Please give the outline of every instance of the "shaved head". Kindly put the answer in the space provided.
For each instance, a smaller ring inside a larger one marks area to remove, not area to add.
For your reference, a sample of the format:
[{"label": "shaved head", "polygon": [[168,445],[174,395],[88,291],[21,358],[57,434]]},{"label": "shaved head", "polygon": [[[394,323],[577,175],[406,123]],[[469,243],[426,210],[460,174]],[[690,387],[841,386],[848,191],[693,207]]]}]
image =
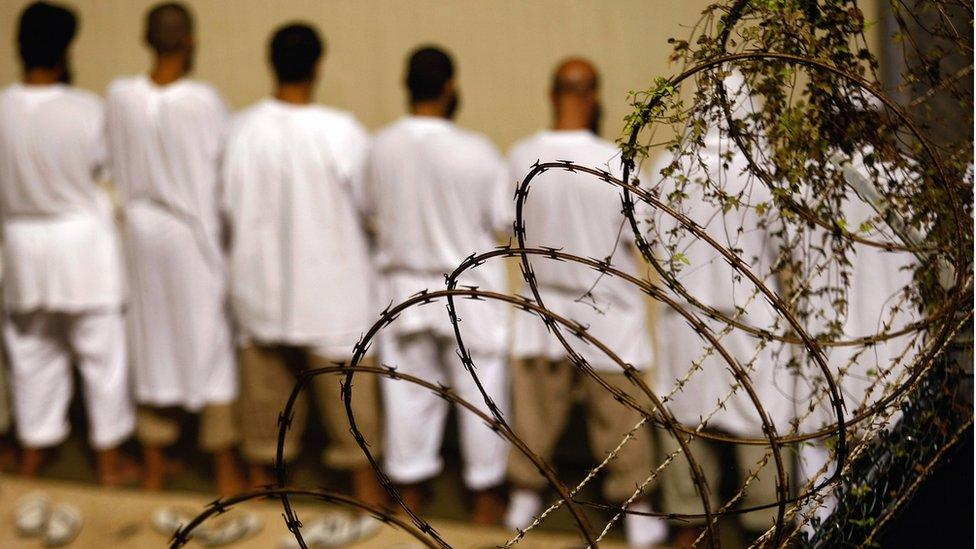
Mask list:
[{"label": "shaved head", "polygon": [[558,64],[553,74],[550,95],[554,110],[556,129],[588,129],[598,134],[602,112],[599,96],[599,75],[593,64],[586,59],[573,57],[565,60]]},{"label": "shaved head", "polygon": [[159,55],[170,55],[186,51],[192,47],[193,25],[193,20],[189,11],[183,4],[175,2],[168,2],[153,7],[146,16],[146,41],[153,50]]},{"label": "shaved head", "polygon": [[555,94],[570,93],[593,93],[599,88],[599,78],[596,70],[592,63],[582,58],[570,58],[560,63],[554,72],[551,91]]}]

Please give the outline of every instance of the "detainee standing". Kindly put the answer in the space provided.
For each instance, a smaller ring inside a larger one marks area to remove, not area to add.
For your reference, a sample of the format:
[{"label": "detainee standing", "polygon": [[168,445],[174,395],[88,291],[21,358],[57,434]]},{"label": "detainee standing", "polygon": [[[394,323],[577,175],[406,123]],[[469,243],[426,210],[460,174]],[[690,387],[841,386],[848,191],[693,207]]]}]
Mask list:
[{"label": "detainee standing", "polygon": [[[453,122],[460,96],[453,60],[439,47],[424,47],[413,52],[408,61],[405,80],[408,91],[410,114],[382,130],[376,138],[368,166],[367,202],[376,234],[377,255],[385,301],[397,303],[422,290],[445,288],[445,277],[475,251],[493,249],[498,235],[511,225],[511,186],[503,159],[485,136],[460,128]],[[422,510],[428,482],[444,470],[440,450],[450,404],[428,389],[402,380],[384,378],[380,382],[384,397],[385,469],[413,511]],[[406,309],[381,335],[383,363],[432,383],[450,386],[459,396],[490,415],[484,396],[458,356],[453,326],[444,307],[423,306]],[[483,389],[502,414],[508,413],[507,345],[509,334],[509,311],[501,301],[455,299],[462,334]],[[504,481],[508,444],[476,415],[458,406],[458,422],[464,484],[473,494],[473,518],[478,524],[499,522],[503,505],[498,488]],[[483,290],[505,291],[505,265],[496,259],[469,270],[459,280],[459,286],[476,286]]]},{"label": "detainee standing", "polygon": [[144,448],[144,488],[161,489],[172,466],[165,450],[177,442],[181,429],[180,409],[200,414],[199,445],[214,457],[214,479],[218,493],[228,496],[244,488],[234,450],[239,440],[234,404],[239,390],[226,305],[226,270],[218,212],[219,172],[225,137],[229,123],[229,110],[213,86],[186,78],[192,67],[196,43],[193,19],[188,9],[180,3],[164,3],[151,8],[145,20],[145,41],[153,53],[153,67],[148,74],[116,79],[107,90],[106,115],[112,171],[122,194],[130,303],[128,318],[129,347],[138,407],[136,436]]},{"label": "detainee standing", "polygon": [[[271,467],[276,458],[279,413],[284,409],[299,373],[309,369],[334,366],[334,361],[349,362],[357,342],[376,317],[372,264],[361,220],[362,171],[369,149],[369,136],[353,114],[312,102],[325,50],[317,31],[305,24],[289,24],[275,31],[269,46],[276,81],[274,95],[241,112],[233,125],[225,153],[223,206],[229,222],[231,299],[240,331],[239,358],[242,380],[240,400],[243,456],[248,464],[252,487],[272,483]],[[381,505],[386,497],[351,431],[340,389],[340,377],[330,374],[315,377],[305,390],[313,390],[321,418],[330,440],[322,458],[325,466],[351,472],[354,496],[368,504]],[[361,373],[354,378],[352,406],[356,422],[374,455],[381,456],[380,422],[375,376]],[[297,455],[308,413],[300,401],[286,438],[284,460],[289,461]],[[371,353],[363,363],[373,362]]]},{"label": "detainee standing", "polygon": [[[587,426],[593,457],[601,462],[641,420],[641,413],[618,402],[612,394],[573,364],[565,348],[539,317],[521,312],[516,316],[513,346],[513,429],[544,460],[551,460],[558,441],[566,427],[576,394],[586,407]],[[618,269],[635,276],[638,271],[629,224],[622,213],[623,205],[620,190],[589,174],[552,169],[535,177],[523,209],[528,246],[549,246],[576,255],[609,260]],[[575,320],[637,370],[648,369],[654,356],[642,291],[623,280],[577,264],[529,256],[545,306],[558,315]],[[518,142],[509,153],[512,180],[522,180],[536,162],[567,160],[621,177],[620,150],[597,135],[600,120],[599,79],[595,67],[587,60],[575,58],[560,63],[553,77],[550,98],[554,113],[554,126]],[[602,490],[607,501],[618,506],[636,494],[631,511],[650,513],[649,493],[636,493],[654,469],[650,429],[645,424],[608,464]],[[541,511],[546,480],[526,456],[514,451],[510,458],[508,478],[513,485],[505,525],[525,529]],[[626,393],[650,412],[651,400],[626,378],[620,365],[594,347],[583,342],[562,327],[565,338],[602,379]],[[629,514],[624,519],[627,541],[634,547],[645,547],[664,539],[666,525],[657,517]]]},{"label": "detainee standing", "polygon": [[110,199],[101,184],[107,159],[102,101],[95,95],[72,87],[68,52],[78,27],[77,17],[64,7],[37,1],[21,13],[17,37],[24,79],[0,92],[0,216],[3,222],[4,306],[3,333],[10,359],[14,418],[18,437],[24,447],[21,474],[37,475],[48,450],[62,443],[69,435],[68,408],[73,392],[72,364],[77,365],[81,376],[89,425],[89,440],[95,451],[99,482],[115,486],[135,479],[136,467],[121,456],[119,445],[133,433],[135,417],[129,386],[124,333],[122,260]]}]

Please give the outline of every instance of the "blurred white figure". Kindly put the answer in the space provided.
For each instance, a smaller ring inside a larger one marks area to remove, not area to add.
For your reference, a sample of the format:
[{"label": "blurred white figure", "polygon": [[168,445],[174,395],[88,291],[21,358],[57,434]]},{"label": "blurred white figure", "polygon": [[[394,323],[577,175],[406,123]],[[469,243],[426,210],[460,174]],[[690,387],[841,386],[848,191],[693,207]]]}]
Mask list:
[{"label": "blurred white figure", "polygon": [[[458,95],[451,57],[435,47],[416,50],[408,63],[407,82],[411,97],[411,114],[381,131],[376,138],[368,166],[367,202],[376,232],[378,260],[385,302],[397,303],[422,290],[445,288],[445,277],[473,252],[489,250],[496,245],[495,235],[511,225],[511,187],[503,160],[486,137],[457,127],[452,121]],[[449,403],[425,388],[399,380],[383,379],[386,458],[383,466],[393,481],[403,485],[408,505],[418,505],[422,483],[437,475],[444,468],[439,454]],[[464,399],[491,415],[484,398],[458,356],[453,327],[443,305],[411,307],[383,332],[381,359],[402,372],[451,387]],[[507,345],[510,319],[505,305],[496,301],[475,301],[459,298],[455,301],[466,347],[472,355],[483,389],[507,417],[508,407]],[[465,485],[474,492],[474,521],[482,523],[497,522],[502,509],[501,496],[492,490],[504,481],[508,444],[473,413],[459,409],[459,425]],[[505,264],[495,259],[470,270],[459,279],[459,285],[505,292]]]},{"label": "blurred white figure", "polygon": [[[766,438],[762,417],[770,422],[779,436],[789,433],[794,415],[793,402],[794,375],[788,368],[789,355],[777,341],[762,343],[759,337],[708,316],[692,302],[696,301],[748,326],[782,335],[788,328],[758,286],[734,268],[719,251],[667,213],[660,211],[654,213],[653,237],[657,255],[667,275],[683,288],[688,297],[675,290],[672,296],[681,308],[692,313],[707,327],[746,375],[759,403],[758,407],[744,386],[737,383],[732,366],[709,341],[700,335],[677,309],[661,305],[657,331],[661,344],[656,382],[662,395],[675,392],[666,405],[681,424],[693,430],[706,418],[705,431],[747,438]],[[724,130],[726,123],[717,112],[715,122],[707,131],[702,148],[676,160],[669,153],[654,167],[654,186],[662,202],[697,225],[720,246],[732,252],[775,295],[784,296],[777,265],[781,244],[761,209],[771,207],[771,193],[760,179],[750,175],[748,161]],[[739,488],[753,472],[759,471],[755,479],[750,480],[737,506],[743,508],[772,504],[778,500],[776,466],[769,446],[737,444],[732,447],[697,437],[688,444],[708,483],[710,508],[713,512],[726,503],[719,492],[725,476],[734,474]],[[670,513],[703,514],[702,499],[692,480],[692,471],[682,456],[663,475],[665,509]],[[735,71],[723,81],[737,118],[748,108],[750,100],[741,75]],[[738,515],[744,529],[751,535],[757,535],[775,524],[776,507]],[[698,537],[698,523],[677,532],[679,546]],[[793,453],[780,451],[787,483],[792,478]],[[681,448],[670,435],[662,443],[667,454]],[[674,171],[660,175],[666,167]]]},{"label": "blurred white figure", "polygon": [[[595,460],[602,461],[640,420],[641,414],[615,400],[612,394],[571,364],[567,351],[538,316],[520,312],[516,317],[513,347],[513,429],[543,460],[551,461],[556,444],[566,427],[574,397],[578,393],[586,407],[588,432]],[[609,259],[616,269],[640,277],[634,255],[631,227],[622,213],[621,191],[590,175],[554,169],[535,176],[524,209],[527,246],[546,246],[598,260]],[[529,256],[545,306],[556,313],[587,326],[590,334],[606,345],[624,361],[640,371],[649,367],[654,357],[643,292],[628,282],[577,264]],[[568,160],[622,177],[618,148],[596,135],[600,110],[597,73],[592,64],[579,58],[562,62],[555,72],[551,93],[554,112],[554,129],[540,132],[515,144],[509,156],[511,179],[521,181],[536,162]],[[607,466],[603,490],[606,500],[617,505],[626,502],[654,469],[649,428],[644,425]],[[541,491],[548,485],[531,461],[519,451],[510,456],[509,478],[514,487],[505,523],[512,528],[526,528],[541,509]],[[582,342],[564,327],[560,328],[567,341],[607,383],[613,385],[650,409],[650,399],[625,377],[620,366],[594,346]],[[663,520],[645,515],[627,515],[624,522],[626,536],[632,547],[644,547],[662,541],[667,531]],[[650,511],[646,493],[638,495],[628,509],[645,513]],[[638,217],[647,215],[642,205]],[[532,298],[528,287],[522,293]]]},{"label": "blurred white figure", "polygon": [[14,413],[18,436],[26,449],[21,469],[24,474],[36,474],[43,457],[42,449],[60,444],[69,434],[67,411],[72,392],[71,361],[79,365],[90,426],[90,440],[98,455],[99,479],[106,484],[124,483],[133,471],[119,456],[117,446],[133,432],[134,412],[129,392],[122,313],[123,288],[119,245],[108,195],[99,185],[106,159],[103,107],[97,96],[68,86],[67,50],[76,30],[76,17],[65,9],[44,4],[32,4],[21,14],[19,34],[20,51],[24,67],[24,83],[10,85],[0,95],[0,214],[3,220],[4,290],[4,336],[11,361]]},{"label": "blurred white figure", "polygon": [[161,489],[167,469],[164,449],[176,443],[181,428],[168,408],[180,408],[201,413],[199,437],[202,450],[215,454],[217,491],[227,496],[243,488],[231,453],[239,438],[233,405],[239,391],[226,306],[226,270],[221,241],[217,202],[220,162],[229,119],[228,109],[213,87],[185,78],[192,65],[195,42],[192,16],[181,4],[165,4],[149,11],[146,21],[146,41],[155,54],[152,74],[116,79],[107,90],[106,114],[112,170],[123,200],[130,303],[128,319],[129,347],[138,409],[137,437],[145,448],[145,488]]},{"label": "blurred white figure", "polygon": [[[231,230],[230,264],[231,298],[240,333],[242,455],[249,462],[252,486],[271,482],[269,467],[277,457],[278,417],[289,399],[297,374],[308,369],[333,366],[332,361],[350,361],[355,345],[377,316],[372,265],[361,221],[362,172],[369,149],[369,136],[352,114],[311,102],[325,47],[314,29],[304,24],[289,24],[275,31],[269,48],[277,82],[274,97],[262,100],[242,113],[233,124],[225,154],[223,203]],[[334,375],[319,375],[311,383],[330,442],[322,459],[327,466],[352,472],[354,495],[368,504],[381,505],[385,496],[351,430],[340,390],[340,380]],[[375,375],[357,375],[351,400],[357,426],[379,458],[380,435]],[[299,402],[284,445],[284,460],[291,460],[299,450],[306,414],[303,402]],[[366,352],[364,363],[373,358]]]},{"label": "blurred white figure", "polygon": [[[818,227],[805,233],[797,248],[797,253],[805,252],[804,270],[796,274],[796,280],[808,280],[808,297],[800,301],[798,306],[807,310],[810,335],[836,341],[851,340],[899,331],[922,318],[913,300],[912,279],[919,260],[909,251],[889,250],[857,243],[845,253],[849,266],[841,268],[838,251],[832,249],[830,232]],[[905,368],[916,356],[925,336],[913,331],[867,346],[824,346],[829,369],[843,397],[846,420],[858,414],[880,400],[905,372]],[[899,236],[882,221],[886,205],[884,190],[901,188],[911,175],[880,162],[869,167],[863,159],[871,151],[864,151],[840,162],[848,188],[838,211],[845,225],[859,236],[883,243],[910,244],[911,237]],[[826,393],[822,375],[804,348],[807,375],[797,379],[797,414],[807,416],[801,425],[803,432],[810,432],[835,423],[837,419]],[[834,473],[834,456],[823,440],[802,445],[799,456],[800,486],[810,481],[818,484]],[[836,507],[836,497],[831,492],[816,510],[815,515],[824,521]],[[853,445],[872,422],[866,419],[853,427],[848,424],[848,441]],[[896,412],[883,427],[891,428],[901,415]],[[812,204],[819,198],[807,190],[806,204]],[[819,400],[811,414],[807,415],[812,401]],[[809,523],[804,527],[811,532]]]}]

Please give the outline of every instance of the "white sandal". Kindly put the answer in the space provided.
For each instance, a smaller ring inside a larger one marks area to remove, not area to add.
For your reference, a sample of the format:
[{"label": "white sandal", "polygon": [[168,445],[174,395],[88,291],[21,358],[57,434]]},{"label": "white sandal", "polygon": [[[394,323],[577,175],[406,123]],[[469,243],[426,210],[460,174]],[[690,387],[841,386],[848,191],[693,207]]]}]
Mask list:
[{"label": "white sandal", "polygon": [[[186,525],[195,517],[196,513],[187,509],[176,507],[165,507],[154,510],[150,521],[153,528],[156,532],[169,537],[173,536],[178,529]],[[198,529],[193,534],[198,534],[202,529]]]},{"label": "white sandal", "polygon": [[[376,535],[380,528],[380,522],[368,515],[362,515],[351,516],[345,513],[337,512],[324,517],[310,520],[307,525],[302,528],[302,535],[308,547],[338,547],[359,542]],[[299,547],[298,543],[293,534],[289,533],[281,538],[279,545],[282,549],[293,549]]]},{"label": "white sandal", "polygon": [[206,546],[212,547],[230,544],[253,536],[259,533],[263,527],[263,521],[256,513],[249,511],[236,511],[224,521],[218,521],[208,525],[207,529],[196,532],[196,538]]},{"label": "white sandal", "polygon": [[43,542],[46,547],[58,547],[66,545],[74,541],[81,531],[83,524],[83,516],[80,510],[76,506],[69,504],[57,504],[51,512],[44,530]]},{"label": "white sandal", "polygon": [[51,503],[48,497],[39,492],[34,492],[19,499],[15,504],[15,525],[18,536],[29,537],[41,535],[47,525],[51,512]]}]

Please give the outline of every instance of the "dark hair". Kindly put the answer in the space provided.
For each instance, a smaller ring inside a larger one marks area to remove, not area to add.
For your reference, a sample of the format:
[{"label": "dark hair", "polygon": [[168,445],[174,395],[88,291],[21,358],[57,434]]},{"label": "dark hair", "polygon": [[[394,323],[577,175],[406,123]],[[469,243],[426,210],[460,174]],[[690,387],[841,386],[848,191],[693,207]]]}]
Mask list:
[{"label": "dark hair", "polygon": [[454,67],[450,55],[438,47],[428,46],[415,50],[410,56],[407,69],[406,84],[410,94],[411,102],[417,102],[437,99],[443,91],[445,85],[454,75]]},{"label": "dark hair", "polygon": [[309,25],[294,23],[279,28],[274,34],[270,44],[270,57],[278,83],[289,83],[304,82],[311,79],[315,65],[323,55],[325,47],[316,30]]},{"label": "dark hair", "polygon": [[77,33],[78,21],[73,12],[61,6],[42,2],[35,2],[23,10],[19,19],[18,36],[19,53],[25,70],[36,68],[54,68],[64,63],[67,49]]},{"label": "dark hair", "polygon": [[156,5],[147,13],[145,27],[145,40],[159,54],[170,54],[178,52],[184,47],[185,40],[192,34],[194,25],[191,13],[185,5],[179,2],[167,2]]}]

